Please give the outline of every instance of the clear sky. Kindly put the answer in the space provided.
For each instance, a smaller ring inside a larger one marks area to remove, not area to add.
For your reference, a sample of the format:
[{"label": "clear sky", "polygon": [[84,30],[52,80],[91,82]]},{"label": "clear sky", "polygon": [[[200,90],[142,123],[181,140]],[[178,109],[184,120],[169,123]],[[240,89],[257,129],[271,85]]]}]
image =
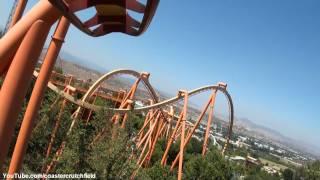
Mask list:
[{"label": "clear sky", "polygon": [[[288,136],[320,147],[320,117],[319,113],[320,89],[320,0],[314,0],[210,0],[193,1],[188,0],[161,0],[157,13],[148,31],[140,37],[131,37],[121,34],[113,34],[105,37],[95,38],[88,37],[72,27],[65,44],[63,50],[106,69],[127,68],[151,72],[151,81],[159,89],[175,94],[178,89],[192,89],[221,81],[228,83],[229,90],[233,97],[237,118],[247,118],[254,122],[275,129]],[[0,1],[0,26],[4,26],[12,1]],[[33,5],[37,0],[30,0],[29,6]]]}]

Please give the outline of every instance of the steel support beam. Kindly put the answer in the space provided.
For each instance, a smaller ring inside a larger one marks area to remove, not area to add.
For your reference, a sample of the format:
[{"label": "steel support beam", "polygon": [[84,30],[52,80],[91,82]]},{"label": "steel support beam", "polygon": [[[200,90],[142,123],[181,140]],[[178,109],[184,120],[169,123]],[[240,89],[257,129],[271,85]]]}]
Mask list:
[{"label": "steel support beam", "polygon": [[41,0],[20,20],[0,39],[0,75],[7,71],[12,60],[24,37],[33,24],[38,20],[41,20],[51,25],[61,16],[61,13],[48,2],[48,0]]},{"label": "steel support beam", "polygon": [[181,133],[180,150],[179,164],[178,171],[178,180],[180,180],[182,179],[183,171],[183,160],[184,152],[185,134],[186,120],[187,116],[188,102],[188,92],[186,91],[183,92],[184,98],[184,102],[183,113],[182,115],[183,117],[181,121]]},{"label": "steel support beam", "polygon": [[9,28],[11,28],[20,20],[22,16],[28,1],[29,0],[18,0],[18,1],[14,14],[13,14]]},{"label": "steel support beam", "polygon": [[0,168],[1,168],[8,152],[9,145],[10,145],[16,122],[25,96],[29,85],[30,84],[35,66],[44,44],[47,36],[50,29],[51,25],[41,20],[38,20],[33,24],[23,40],[14,58],[8,71],[1,90],[0,93],[0,148]]},{"label": "steel support beam", "polygon": [[39,74],[37,79],[25,113],[19,133],[10,165],[9,174],[18,173],[20,169],[23,162],[24,155],[26,151],[27,145],[30,138],[37,113],[41,104],[42,99],[53,69],[58,55],[62,46],[65,37],[70,24],[66,18],[62,17],[58,24],[55,32],[53,36]]},{"label": "steel support beam", "polygon": [[210,100],[211,100],[210,102],[209,113],[206,129],[204,140],[202,152],[202,156],[205,156],[206,152],[207,152],[208,140],[209,135],[211,127],[213,116],[214,107],[215,101],[217,90],[214,90],[213,95]]}]

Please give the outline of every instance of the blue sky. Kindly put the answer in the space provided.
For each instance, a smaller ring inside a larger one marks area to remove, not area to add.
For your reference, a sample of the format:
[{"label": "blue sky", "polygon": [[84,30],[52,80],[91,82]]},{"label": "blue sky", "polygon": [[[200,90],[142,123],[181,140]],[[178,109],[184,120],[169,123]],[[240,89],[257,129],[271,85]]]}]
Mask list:
[{"label": "blue sky", "polygon": [[[151,72],[151,81],[157,88],[173,94],[179,89],[192,89],[221,81],[226,82],[234,100],[237,118],[247,118],[256,123],[278,130],[283,134],[305,142],[311,143],[319,147],[320,125],[319,105],[320,97],[320,48],[319,44],[320,40],[320,1],[316,0],[240,0],[236,1],[226,0],[181,1],[162,0],[155,17],[148,31],[140,37],[131,37],[121,34],[113,34],[98,38],[92,38],[83,34],[73,27],[69,33],[63,50],[106,69],[127,68]],[[0,26],[4,26],[10,6],[10,1],[0,1]],[[37,1],[30,0],[29,7]]]}]

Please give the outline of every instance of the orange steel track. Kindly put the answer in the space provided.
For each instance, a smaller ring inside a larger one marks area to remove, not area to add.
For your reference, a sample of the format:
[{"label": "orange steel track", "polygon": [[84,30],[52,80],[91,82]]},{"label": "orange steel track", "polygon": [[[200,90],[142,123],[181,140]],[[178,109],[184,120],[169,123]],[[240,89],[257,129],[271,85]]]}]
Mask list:
[{"label": "orange steel track", "polygon": [[[135,139],[137,150],[141,153],[137,157],[137,162],[140,168],[143,166],[148,166],[157,142],[161,137],[165,137],[167,140],[166,150],[163,155],[161,162],[162,165],[166,165],[168,153],[173,143],[180,140],[181,144],[180,150],[175,159],[170,166],[172,171],[178,163],[179,166],[178,171],[178,179],[182,179],[182,174],[183,152],[188,143],[203,120],[206,113],[209,113],[204,138],[202,153],[203,157],[207,151],[208,141],[210,129],[213,118],[213,113],[216,94],[220,92],[225,95],[229,106],[229,119],[228,132],[225,144],[222,150],[222,154],[224,154],[231,138],[232,132],[234,113],[232,100],[230,95],[226,89],[226,84],[222,83],[218,83],[217,85],[205,86],[189,91],[179,91],[177,96],[158,103],[158,98],[156,93],[148,80],[149,75],[142,78],[140,82],[142,82],[152,98],[151,104],[146,106],[135,108],[133,106],[129,109],[125,108],[114,108],[97,106],[87,102],[92,95],[99,96],[96,92],[97,89],[101,83],[115,76],[125,74],[132,76],[139,80],[144,73],[139,73],[133,70],[121,69],[106,73],[94,83],[83,96],[82,99],[77,99],[65,90],[63,91],[55,85],[56,83],[49,82],[48,87],[52,90],[57,93],[70,102],[79,106],[74,115],[74,119],[68,133],[71,133],[72,129],[81,110],[86,109],[93,111],[103,110],[117,114],[127,114],[128,112],[135,113],[147,112],[144,123]],[[209,98],[209,99],[198,118],[195,122],[187,122],[187,116],[188,98],[190,97],[206,91],[211,91],[212,93]],[[48,166],[45,173],[49,173],[55,165],[62,153],[65,143],[56,154],[55,161]],[[181,101],[183,101],[183,108],[180,113],[180,115],[175,115],[174,111],[171,105]],[[133,96],[129,99],[123,98],[122,103],[129,101],[134,104],[135,99]],[[93,143],[100,139],[103,135],[104,131],[103,129],[97,136]],[[68,85],[68,88],[77,91],[77,88]],[[136,170],[132,177],[134,177],[139,169]],[[121,123],[125,123],[124,118]],[[37,76],[36,71],[33,75]],[[113,98],[108,99],[112,100]]]}]

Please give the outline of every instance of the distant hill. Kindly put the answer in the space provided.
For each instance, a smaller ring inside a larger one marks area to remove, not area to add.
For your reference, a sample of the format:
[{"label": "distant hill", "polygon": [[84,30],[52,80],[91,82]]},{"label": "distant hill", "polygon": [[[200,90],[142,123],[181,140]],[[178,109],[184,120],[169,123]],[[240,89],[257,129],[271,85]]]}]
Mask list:
[{"label": "distant hill", "polygon": [[317,147],[308,143],[290,138],[273,129],[266,127],[262,125],[259,125],[246,118],[236,119],[236,126],[241,129],[242,128],[246,130],[248,134],[254,137],[260,138],[267,142],[278,143],[277,145],[281,147],[281,146],[285,146],[286,148],[290,148],[294,150],[297,150],[304,153],[310,154],[319,158],[320,158],[320,149]]},{"label": "distant hill", "polygon": [[79,65],[83,68],[87,68],[91,70],[99,72],[103,74],[109,71],[108,69],[98,64],[96,64],[92,61],[86,60],[69,53],[65,51],[62,51],[60,55],[60,57],[66,61],[75,63],[75,64]]}]

